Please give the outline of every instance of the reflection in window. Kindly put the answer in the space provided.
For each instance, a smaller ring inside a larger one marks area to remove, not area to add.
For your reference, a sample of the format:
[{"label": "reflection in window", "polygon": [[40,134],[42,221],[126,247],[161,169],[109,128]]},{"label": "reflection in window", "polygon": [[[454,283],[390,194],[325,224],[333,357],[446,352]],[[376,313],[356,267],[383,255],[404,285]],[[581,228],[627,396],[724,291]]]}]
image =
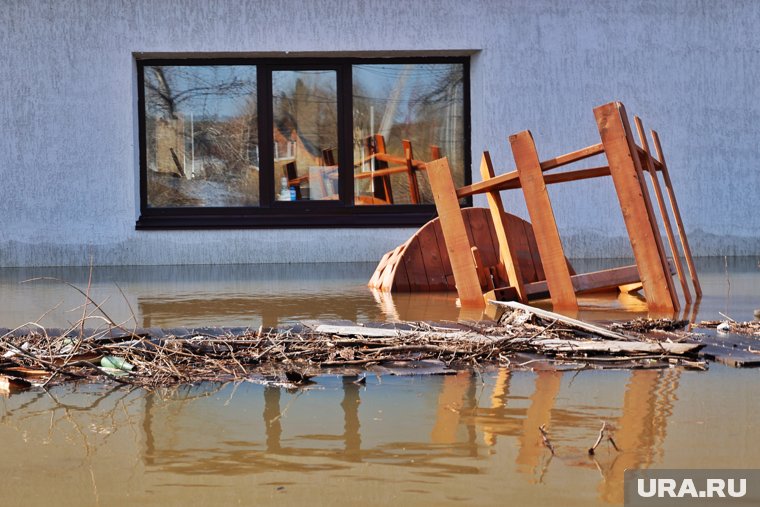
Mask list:
[{"label": "reflection in window", "polygon": [[338,144],[336,71],[273,71],[272,78],[275,191],[275,199],[282,201],[338,199]]},{"label": "reflection in window", "polygon": [[464,66],[458,64],[370,64],[353,66],[353,110],[355,199],[357,204],[404,204],[433,203],[432,193],[425,173],[425,162],[446,156],[449,160],[457,187],[464,185]]},{"label": "reflection in window", "polygon": [[147,177],[147,203],[149,207],[218,207],[259,206],[259,174],[256,87],[256,66],[221,66],[145,66],[144,71],[145,118]]}]

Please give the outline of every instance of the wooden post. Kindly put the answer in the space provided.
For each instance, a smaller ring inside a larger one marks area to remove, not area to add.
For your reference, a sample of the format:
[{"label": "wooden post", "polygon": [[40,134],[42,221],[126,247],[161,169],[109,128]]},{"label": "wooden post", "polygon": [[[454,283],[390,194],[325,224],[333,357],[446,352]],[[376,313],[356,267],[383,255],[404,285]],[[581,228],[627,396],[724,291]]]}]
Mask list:
[{"label": "wooden post", "polygon": [[509,137],[519,178],[534,231],[539,252],[553,306],[557,309],[578,309],[577,299],[573,287],[548,193],[544,181],[540,162],[531,133],[527,130]]},{"label": "wooden post", "polygon": [[407,174],[409,185],[410,199],[412,204],[416,204],[420,203],[420,195],[416,172],[416,168],[414,164],[413,157],[412,143],[408,140],[402,140],[402,144],[407,168]]},{"label": "wooden post", "polygon": [[697,299],[701,298],[702,292],[697,273],[680,213],[664,156],[657,131],[651,131],[655,151],[662,167],[662,171],[663,177],[679,235]]},{"label": "wooden post", "polygon": [[649,147],[642,122],[638,116],[634,116],[634,121],[642,148],[646,154],[646,161],[647,168],[652,180],[652,184],[665,229],[670,249],[685,299],[687,306],[691,303],[692,299],[681,260],[664,200],[656,170],[653,163]]},{"label": "wooden post", "polygon": [[443,158],[432,162],[427,165],[427,171],[441,226],[460,301],[462,307],[480,308],[485,307],[475,264],[472,256],[471,249],[447,158]]},{"label": "wooden post", "polygon": [[633,251],[650,310],[673,312],[677,311],[677,300],[673,300],[669,287],[672,283],[671,275],[665,265],[658,229],[651,213],[651,204],[638,160],[635,146],[629,134],[630,129],[622,104],[613,102],[594,109],[597,125],[609,164],[610,170]]},{"label": "wooden post", "polygon": [[[499,191],[491,191],[486,193],[490,211],[498,241],[500,260],[506,269],[510,285],[516,289],[519,301],[523,303],[528,302],[524,287],[524,282],[519,263],[514,251],[515,240],[513,239],[514,233],[509,226]],[[489,152],[484,151],[481,161],[480,170],[483,181],[489,181],[495,174]]]}]

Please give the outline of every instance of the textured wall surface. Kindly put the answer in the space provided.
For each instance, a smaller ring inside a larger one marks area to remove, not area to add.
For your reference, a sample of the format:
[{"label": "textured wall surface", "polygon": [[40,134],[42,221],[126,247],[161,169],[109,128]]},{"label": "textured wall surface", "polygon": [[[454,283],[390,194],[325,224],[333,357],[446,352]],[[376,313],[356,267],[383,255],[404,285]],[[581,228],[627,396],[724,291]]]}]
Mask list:
[{"label": "textured wall surface", "polygon": [[[697,255],[760,255],[758,139],[760,100],[760,2],[750,1],[582,1],[342,0],[282,1],[3,0],[0,10],[0,217],[0,266],[87,264],[91,255],[97,264],[213,263],[374,260],[412,234],[410,229],[263,230],[168,232],[134,231],[139,209],[135,54],[246,52],[251,54],[428,51],[467,51],[472,53],[472,159],[477,164],[481,150],[489,149],[500,173],[513,167],[507,136],[531,128],[542,157],[553,156],[598,142],[592,107],[618,99],[660,133],[692,245]],[[569,255],[611,257],[631,253],[610,181],[571,183],[549,191]],[[525,216],[520,193],[504,193],[509,210]]]}]

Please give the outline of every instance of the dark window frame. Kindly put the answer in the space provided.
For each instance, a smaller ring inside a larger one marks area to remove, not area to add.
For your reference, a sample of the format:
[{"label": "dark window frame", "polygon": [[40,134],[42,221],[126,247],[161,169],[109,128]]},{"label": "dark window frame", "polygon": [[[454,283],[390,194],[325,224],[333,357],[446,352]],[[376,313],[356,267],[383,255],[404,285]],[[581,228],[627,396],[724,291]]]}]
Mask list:
[{"label": "dark window frame", "polygon": [[[436,215],[434,204],[354,205],[353,154],[352,150],[353,130],[352,119],[353,102],[351,65],[364,64],[463,64],[464,184],[471,185],[470,57],[401,57],[379,58],[329,57],[309,58],[148,58],[136,60],[137,70],[139,138],[139,168],[140,215],[136,223],[136,230],[209,229],[336,227],[401,227],[420,226]],[[256,207],[181,207],[169,208],[147,207],[147,154],[144,67],[161,66],[177,65],[192,66],[255,65],[257,70],[257,88],[260,161],[260,205]],[[282,203],[274,199],[274,171],[272,153],[272,105],[271,72],[275,70],[311,70],[315,69],[336,70],[337,76],[339,163],[339,201],[301,201]],[[472,205],[472,197],[465,199],[467,205]]]}]

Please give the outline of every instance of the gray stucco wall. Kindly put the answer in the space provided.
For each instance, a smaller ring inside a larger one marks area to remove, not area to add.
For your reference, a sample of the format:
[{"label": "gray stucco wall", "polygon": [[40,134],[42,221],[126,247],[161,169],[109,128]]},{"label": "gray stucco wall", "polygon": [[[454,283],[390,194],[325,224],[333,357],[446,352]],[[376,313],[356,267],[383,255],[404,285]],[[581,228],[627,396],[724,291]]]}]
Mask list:
[{"label": "gray stucco wall", "polygon": [[[697,255],[760,255],[760,216],[756,211],[760,177],[758,169],[760,53],[760,3],[751,1],[541,1],[465,2],[461,0],[369,1],[342,0],[282,1],[3,0],[0,10],[0,216],[0,266],[87,264],[91,255],[96,264],[140,264],[375,260],[409,236],[410,229],[248,230],[233,231],[149,232],[133,230],[139,207],[134,54],[245,52],[251,54],[365,52],[472,52],[472,156],[476,169],[481,150],[489,148],[500,173],[513,166],[507,140],[508,134],[531,128],[541,156],[553,156],[598,142],[592,107],[618,99],[660,132],[693,248]],[[631,253],[610,182],[595,181],[550,188],[557,218],[570,256],[613,257]],[[510,210],[526,216],[517,193],[504,194]]]}]

